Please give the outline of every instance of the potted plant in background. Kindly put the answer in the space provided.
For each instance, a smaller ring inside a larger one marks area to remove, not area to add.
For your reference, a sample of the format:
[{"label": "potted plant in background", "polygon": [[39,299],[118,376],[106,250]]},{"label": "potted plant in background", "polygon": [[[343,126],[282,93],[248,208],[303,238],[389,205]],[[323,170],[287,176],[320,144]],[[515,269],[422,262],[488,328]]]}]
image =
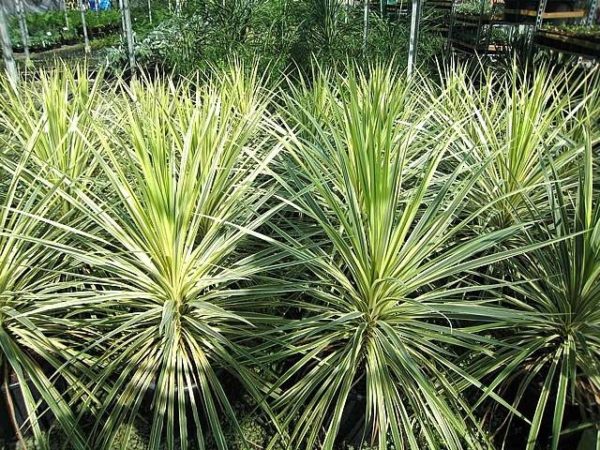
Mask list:
[{"label": "potted plant in background", "polygon": [[78,331],[72,330],[73,322],[63,317],[64,311],[75,304],[65,293],[68,283],[58,282],[62,275],[68,271],[68,263],[51,247],[63,239],[65,232],[47,224],[45,218],[56,206],[57,199],[50,187],[46,190],[30,182],[34,176],[26,170],[27,155],[17,163],[12,165],[6,160],[0,159],[0,168],[3,179],[9,174],[8,186],[0,208],[0,371],[3,401],[1,415],[7,417],[12,430],[4,438],[14,437],[23,444],[25,434],[32,434],[36,446],[42,448],[44,444],[43,423],[53,416],[76,448],[85,448],[85,440],[79,431],[68,400],[75,391],[61,392],[59,379],[63,378],[74,387],[77,383],[77,378],[67,364],[77,347]]}]

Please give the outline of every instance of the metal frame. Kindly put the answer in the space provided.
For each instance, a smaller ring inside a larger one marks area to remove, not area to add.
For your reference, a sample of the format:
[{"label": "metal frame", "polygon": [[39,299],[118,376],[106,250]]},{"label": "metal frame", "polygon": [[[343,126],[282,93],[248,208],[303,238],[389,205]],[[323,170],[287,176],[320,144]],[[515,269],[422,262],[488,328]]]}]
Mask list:
[{"label": "metal frame", "polygon": [[[525,21],[523,22],[515,22],[510,24],[515,28],[522,25],[526,27],[526,35],[528,50],[529,54],[533,51],[534,43],[534,35],[543,26],[546,15],[546,11],[548,0],[540,0],[536,11],[535,16],[531,14],[535,19],[533,23]],[[481,30],[484,26],[488,27],[485,40],[486,52],[490,42],[492,30],[494,26],[493,11],[489,23],[483,23],[485,0],[481,0],[480,14],[477,23],[477,32],[476,39],[478,44],[480,43],[483,31]],[[456,0],[452,6],[447,43],[447,49],[449,52],[452,48],[457,20],[456,5]],[[582,19],[582,23],[589,26],[593,24],[595,11],[598,6],[599,0],[588,0],[588,6],[587,16]]]},{"label": "metal frame", "polygon": [[421,14],[422,0],[412,0],[411,24],[409,42],[408,64],[407,69],[407,73],[409,77],[413,74],[416,65],[417,57],[417,50],[419,34]]},{"label": "metal frame", "polygon": [[[531,52],[534,46],[549,48],[547,45],[539,44],[535,43],[535,34],[541,29],[543,22],[546,8],[548,0],[540,0],[540,6],[536,20],[535,27],[531,33],[530,44]],[[598,0],[589,0],[587,6],[587,14],[581,19],[580,23],[585,26],[593,26],[594,18],[598,4]],[[577,52],[571,52],[568,50],[555,48],[555,50],[559,52],[581,56],[590,56],[588,55],[583,55]]]},{"label": "metal frame", "polygon": [[587,26],[592,26],[594,21],[594,16],[598,7],[598,0],[591,0],[589,7],[588,15],[587,16],[584,24]]},{"label": "metal frame", "polygon": [[[500,22],[494,20],[495,14],[495,8],[499,4],[493,0],[481,0],[480,1],[479,15],[477,17],[477,21],[473,21],[473,26],[475,26],[477,30],[474,45],[467,45],[477,51],[478,48],[485,48],[485,53],[489,53],[491,38],[494,26],[500,24]],[[447,43],[447,51],[452,50],[455,31],[457,24],[456,0],[452,6]],[[486,2],[490,1],[492,1],[492,8],[489,19],[484,22]]]},{"label": "metal frame", "polygon": [[543,22],[544,16],[545,11],[547,6],[547,0],[540,0],[538,7],[535,23],[535,25],[534,32],[541,28]]}]

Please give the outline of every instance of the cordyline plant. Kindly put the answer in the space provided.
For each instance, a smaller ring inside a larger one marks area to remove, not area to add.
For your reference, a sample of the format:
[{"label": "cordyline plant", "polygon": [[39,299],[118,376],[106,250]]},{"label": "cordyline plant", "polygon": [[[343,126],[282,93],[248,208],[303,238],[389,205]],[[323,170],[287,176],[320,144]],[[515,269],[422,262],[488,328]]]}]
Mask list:
[{"label": "cordyline plant", "polygon": [[[551,158],[559,176],[566,178],[576,176],[574,161],[581,149],[574,140],[576,131],[571,128],[576,125],[578,115],[587,104],[590,97],[577,95],[578,86],[583,85],[570,73],[540,68],[533,74],[519,72],[517,67],[507,74],[499,74],[489,71],[483,72],[478,80],[471,80],[462,66],[450,66],[447,71],[441,96],[435,86],[423,100],[433,104],[433,122],[440,133],[452,133],[453,137],[449,147],[449,157],[444,169],[452,171],[457,164],[467,163],[476,169],[485,163],[484,173],[474,185],[470,197],[470,210],[475,211],[491,202],[496,205],[479,219],[483,227],[501,228],[519,222],[520,216],[527,211],[532,202],[538,210],[548,209],[549,203],[546,194],[545,164]],[[471,169],[464,171],[470,177]]]},{"label": "cordyline plant", "polygon": [[[76,449],[85,447],[85,439],[79,431],[68,401],[80,377],[71,371],[70,360],[77,355],[78,342],[85,338],[85,333],[79,330],[76,322],[68,317],[68,313],[79,306],[79,300],[70,298],[65,290],[74,286],[59,279],[69,272],[69,264],[56,249],[59,243],[67,241],[68,232],[48,224],[46,217],[55,216],[59,199],[48,182],[32,183],[33,175],[25,174],[30,148],[26,148],[25,155],[15,163],[2,159],[0,176],[9,182],[0,193],[0,377],[7,415],[20,444],[24,446],[24,433],[31,433],[36,448],[45,448],[47,443],[40,422],[42,415],[53,415]],[[19,423],[16,411],[20,397],[27,411],[22,411],[24,422]]]},{"label": "cordyline plant", "polygon": [[[487,168],[485,162],[473,168],[470,179],[459,178],[461,167],[449,174],[438,170],[449,142],[427,132],[428,112],[413,120],[419,108],[409,91],[417,88],[400,81],[402,77],[388,69],[374,69],[367,75],[360,73],[337,80],[338,101],[327,101],[327,116],[304,109],[297,137],[291,130],[282,130],[286,150],[280,182],[290,205],[308,221],[308,225],[292,220],[277,228],[290,254],[306,263],[305,299],[290,305],[303,310],[303,318],[282,325],[273,359],[294,357],[278,383],[278,398],[274,405],[284,428],[290,427],[290,447],[333,449],[344,437],[341,430],[348,417],[362,424],[359,441],[385,449],[392,443],[395,449],[484,448],[488,445],[453,377],[475,381],[453,362],[457,351],[481,349],[478,335],[461,331],[459,320],[503,320],[503,309],[486,306],[485,302],[468,299],[471,288],[460,283],[460,278],[477,273],[477,269],[527,249],[499,252],[496,247],[525,227],[521,223],[469,239],[460,239],[464,232],[486,209],[464,214],[469,194]],[[360,414],[347,412],[351,405],[358,403]]]},{"label": "cordyline plant", "polygon": [[[561,432],[566,429],[565,409],[568,404],[579,406],[581,417],[587,418],[589,427],[597,425],[599,419],[600,389],[600,202],[598,192],[594,190],[594,167],[592,147],[599,142],[588,137],[583,149],[578,187],[574,193],[566,190],[559,181],[548,185],[548,197],[552,203],[550,220],[539,221],[538,233],[530,238],[557,241],[552,245],[536,250],[510,261],[516,277],[511,285],[512,294],[504,300],[526,320],[519,324],[509,323],[510,329],[502,338],[503,347],[493,357],[477,364],[479,374],[494,374],[488,388],[502,392],[515,385],[514,406],[518,409],[529,392],[535,391],[536,404],[527,441],[527,450],[537,449],[542,423],[551,424],[551,449],[560,449]],[[600,443],[600,432],[596,432],[596,442]]]},{"label": "cordyline plant", "polygon": [[89,80],[87,68],[83,66],[71,71],[64,66],[52,72],[37,72],[35,80],[19,86],[13,86],[4,79],[0,85],[0,124],[5,130],[3,137],[7,139],[7,153],[21,154],[23,149],[30,148],[31,156],[29,163],[41,165],[36,171],[43,170],[46,178],[55,182],[65,177],[73,181],[89,182],[96,166],[93,153],[88,149],[98,145],[93,139],[92,129],[94,122],[104,120],[103,94],[110,97],[110,92],[102,92],[102,89],[109,90],[108,84],[104,83],[102,73],[96,73],[93,80]]},{"label": "cordyline plant", "polygon": [[[258,126],[266,113],[267,95],[261,95],[255,71],[248,74],[238,68],[205,86],[185,82],[176,85],[165,80],[132,82],[131,86],[121,85],[123,93],[109,112],[113,122],[110,127],[97,126],[96,134],[100,147],[94,150],[100,173],[108,182],[100,195],[75,186],[71,194],[61,193],[75,211],[88,220],[72,232],[80,239],[64,252],[91,271],[86,279],[91,287],[78,295],[97,310],[94,325],[102,337],[92,345],[102,351],[95,366],[94,391],[104,402],[97,415],[92,448],[109,448],[120,426],[133,423],[142,414],[150,421],[149,448],[204,448],[209,437],[220,450],[227,447],[222,426],[224,418],[237,424],[227,391],[227,381],[233,379],[259,400],[263,397],[255,374],[242,363],[250,357],[237,341],[252,336],[252,302],[244,301],[244,281],[265,267],[261,252],[255,253],[248,238],[272,213],[267,204],[273,192],[265,170],[279,148],[266,146]],[[261,295],[268,297],[268,288]]]},{"label": "cordyline plant", "polygon": [[[345,441],[385,449],[493,448],[492,438],[481,423],[481,410],[522,419],[531,425],[527,445],[532,450],[551,421],[551,447],[559,449],[566,427],[566,404],[578,404],[590,424],[597,423],[600,386],[598,371],[599,223],[595,152],[597,145],[597,97],[586,78],[570,90],[559,86],[564,78],[482,76],[479,85],[463,80],[457,67],[442,87],[416,77],[409,82],[388,67],[375,67],[364,73],[347,66],[343,75],[316,70],[313,78],[274,98],[258,71],[235,63],[196,82],[140,78],[106,87],[101,79],[88,84],[82,72],[61,71],[22,83],[17,90],[5,83],[0,98],[0,223],[0,383],[10,406],[16,382],[26,404],[27,422],[19,431],[32,431],[36,446],[45,446],[41,414],[53,415],[74,448],[101,449],[127,445],[137,421],[149,423],[148,448],[228,448],[225,423],[237,426],[234,399],[249,393],[275,433],[271,447],[335,449]],[[522,403],[534,393],[536,411],[528,415]],[[94,419],[85,437],[77,425]]]}]

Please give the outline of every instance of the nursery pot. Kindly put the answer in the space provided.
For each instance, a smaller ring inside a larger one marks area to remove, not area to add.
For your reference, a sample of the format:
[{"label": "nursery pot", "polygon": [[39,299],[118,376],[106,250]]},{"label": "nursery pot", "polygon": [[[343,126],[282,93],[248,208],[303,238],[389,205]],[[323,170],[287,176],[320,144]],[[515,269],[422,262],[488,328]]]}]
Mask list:
[{"label": "nursery pot", "polygon": [[[21,385],[13,375],[8,384],[8,394],[12,403],[12,412],[9,406],[5,383],[0,383],[0,441],[11,442],[17,439],[15,425],[18,427],[22,436],[26,436],[31,434],[31,425],[28,420],[28,415],[24,397]],[[46,403],[42,401],[42,396],[32,382],[28,382],[28,388],[35,402],[40,404],[37,409],[39,426],[43,430],[48,430],[55,420],[48,408]],[[58,378],[54,385],[60,393],[65,392],[66,388],[66,384],[62,378]]]},{"label": "nursery pot", "polygon": [[8,394],[11,398],[13,411],[11,412],[7,398],[6,386],[0,386],[0,437],[6,441],[13,441],[17,439],[15,428],[15,424],[21,431],[24,436],[27,432],[27,410],[20,383],[16,382],[8,383]]},{"label": "nursery pot", "polygon": [[365,443],[362,440],[365,430],[365,403],[366,399],[364,395],[355,391],[351,391],[348,396],[342,414],[341,424],[339,432],[339,439],[343,444],[358,448]]}]

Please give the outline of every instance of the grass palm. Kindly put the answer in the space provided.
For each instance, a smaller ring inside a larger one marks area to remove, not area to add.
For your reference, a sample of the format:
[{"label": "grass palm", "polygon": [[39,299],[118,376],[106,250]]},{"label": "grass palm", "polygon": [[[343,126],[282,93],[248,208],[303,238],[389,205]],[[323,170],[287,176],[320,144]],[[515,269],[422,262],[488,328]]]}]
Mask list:
[{"label": "grass palm", "polygon": [[[437,104],[433,115],[441,133],[449,132],[454,134],[449,154],[455,154],[457,163],[468,161],[476,168],[486,162],[485,173],[474,186],[471,198],[472,211],[492,202],[496,205],[481,219],[484,226],[501,227],[520,222],[519,216],[527,210],[532,202],[539,210],[548,204],[545,186],[545,168],[550,158],[561,177],[573,176],[573,162],[579,148],[568,125],[577,123],[576,117],[587,105],[591,106],[590,97],[582,99],[568,90],[577,90],[572,74],[541,68],[533,74],[520,74],[516,68],[507,74],[499,75],[493,72],[483,72],[479,80],[474,81],[467,76],[462,66],[448,69],[442,95],[438,95],[435,87],[432,96],[424,97]],[[447,163],[451,170],[457,164]]]},{"label": "grass palm", "polygon": [[[532,450],[550,421],[553,427],[551,445],[556,449],[566,426],[566,404],[579,404],[590,423],[597,419],[598,382],[598,180],[594,180],[598,97],[590,76],[568,87],[540,72],[529,77],[483,74],[478,83],[465,80],[462,66],[453,69],[441,87],[415,76],[409,83],[388,67],[372,67],[365,73],[346,66],[342,75],[317,69],[311,79],[277,95],[257,70],[234,62],[226,70],[214,69],[200,82],[136,79],[107,88],[101,78],[88,84],[82,72],[58,71],[14,87],[2,84],[0,181],[0,359],[3,381],[19,380],[37,445],[45,445],[39,419],[43,409],[53,414],[76,447],[107,448],[127,444],[129,430],[140,420],[149,422],[149,448],[228,448],[226,427],[237,422],[230,397],[248,393],[265,412],[272,430],[286,431],[272,441],[293,448],[335,448],[344,440],[384,448],[489,448],[493,445],[480,420],[476,391],[532,424],[527,444]],[[97,419],[86,442],[71,409],[78,404],[78,414]],[[542,381],[534,413],[524,415],[523,401]],[[74,387],[59,393],[57,379],[64,379]],[[500,397],[516,385],[516,397]]]},{"label": "grass palm", "polygon": [[[81,188],[67,198],[78,212],[88,219],[88,225],[77,232],[82,244],[70,248],[67,253],[93,270],[92,283],[100,288],[81,294],[103,312],[96,324],[104,338],[94,344],[105,349],[97,364],[96,392],[104,397],[104,407],[100,409],[94,446],[109,446],[119,426],[134,422],[146,401],[150,400],[150,448],[204,447],[210,433],[218,448],[227,448],[222,427],[224,417],[236,422],[224,385],[227,372],[257,397],[258,387],[251,372],[242,363],[248,356],[235,342],[248,335],[252,325],[245,313],[253,308],[239,296],[243,282],[262,269],[260,255],[244,254],[239,248],[270,213],[264,206],[272,194],[263,173],[277,149],[266,150],[257,129],[267,104],[255,93],[260,87],[239,71],[203,87],[185,83],[176,86],[162,80],[134,82],[111,112],[116,130],[97,129],[100,148],[95,154],[102,174],[109,184],[102,198]],[[239,97],[244,93],[247,102],[242,112]],[[232,81],[246,84],[230,91]]]},{"label": "grass palm", "polygon": [[512,325],[510,332],[501,340],[505,344],[493,360],[481,365],[481,369],[496,371],[489,388],[504,390],[511,384],[516,385],[515,406],[519,406],[527,392],[538,389],[536,383],[541,383],[527,443],[527,449],[535,449],[540,437],[542,422],[551,423],[551,449],[559,448],[561,433],[565,427],[564,418],[566,404],[578,404],[591,423],[597,420],[600,389],[599,305],[600,295],[600,217],[598,206],[598,196],[594,189],[592,141],[588,138],[584,151],[578,189],[574,194],[567,192],[559,182],[549,188],[549,196],[552,200],[552,218],[531,239],[559,240],[553,244],[511,261],[517,278],[511,286],[514,293],[507,301],[527,319],[523,323]]},{"label": "grass palm", "polygon": [[520,229],[519,225],[463,241],[459,237],[479,213],[461,221],[469,192],[478,181],[485,164],[475,171],[469,180],[459,180],[459,171],[448,175],[439,170],[440,161],[444,158],[447,142],[435,143],[436,137],[425,132],[429,114],[421,112],[420,121],[413,120],[420,109],[408,91],[414,87],[399,82],[397,73],[381,68],[366,74],[351,75],[336,82],[339,98],[325,103],[329,111],[325,118],[305,108],[297,124],[299,135],[288,140],[287,171],[280,181],[295,208],[313,224],[306,229],[297,221],[278,228],[288,243],[291,254],[306,262],[309,274],[304,299],[296,305],[304,311],[303,318],[283,328],[284,355],[299,355],[280,381],[282,391],[277,403],[283,425],[292,425],[291,446],[332,449],[343,437],[340,429],[350,397],[358,393],[364,395],[362,441],[386,449],[391,442],[397,448],[477,448],[484,445],[475,420],[452,379],[455,374],[469,379],[468,375],[452,363],[456,350],[477,347],[477,336],[461,331],[457,319],[467,320],[491,314],[503,314],[464,297],[470,289],[457,280],[481,266],[508,257],[511,253],[495,253],[497,245]]},{"label": "grass palm", "polygon": [[73,70],[62,67],[52,72],[40,71],[33,80],[25,82],[17,88],[4,80],[0,86],[3,94],[0,98],[0,120],[7,131],[8,148],[19,156],[23,148],[31,148],[30,164],[38,164],[46,173],[46,178],[57,180],[63,177],[88,183],[95,166],[93,155],[88,149],[97,145],[93,138],[92,129],[94,122],[105,120],[104,114],[103,95],[111,95],[101,90],[110,90],[101,73],[95,75],[95,79],[89,80],[86,67],[78,67]]},{"label": "grass palm", "polygon": [[[52,414],[70,439],[74,448],[85,448],[85,440],[79,430],[74,415],[68,402],[73,393],[72,389],[58,390],[59,378],[75,389],[80,379],[68,363],[78,355],[79,341],[86,337],[85,331],[77,329],[77,322],[68,317],[68,312],[80,306],[77,298],[71,299],[67,291],[75,286],[61,280],[70,271],[69,264],[55,248],[62,243],[68,242],[68,232],[47,224],[47,218],[56,216],[55,210],[59,200],[48,182],[31,183],[32,175],[26,173],[28,150],[17,163],[3,162],[1,176],[9,181],[0,198],[0,361],[3,388],[9,415],[21,441],[26,428],[32,434],[37,448],[45,448],[46,442],[40,422],[41,414]],[[16,380],[26,408],[24,424],[16,423],[14,407],[16,391],[8,388]]]}]

